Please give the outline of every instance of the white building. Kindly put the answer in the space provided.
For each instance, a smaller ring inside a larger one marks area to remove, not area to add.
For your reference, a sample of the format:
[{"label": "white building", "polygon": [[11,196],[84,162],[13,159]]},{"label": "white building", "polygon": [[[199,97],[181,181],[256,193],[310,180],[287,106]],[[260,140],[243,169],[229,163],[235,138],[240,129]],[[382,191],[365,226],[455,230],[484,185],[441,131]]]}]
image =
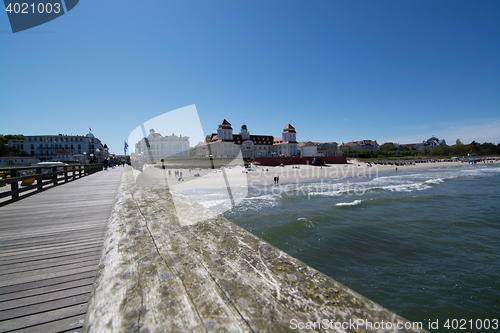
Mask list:
[{"label": "white building", "polygon": [[286,156],[284,157],[293,156],[298,156],[299,151],[298,148],[298,143],[296,140],[296,133],[295,128],[289,124],[283,129],[282,136],[274,139],[274,149],[278,156]]},{"label": "white building", "polygon": [[426,148],[430,149],[431,150],[435,147],[441,145],[446,145],[446,141],[444,139],[440,140],[436,137],[433,136],[427,140],[422,142],[423,143],[402,144],[401,147],[407,147],[411,150],[414,150],[421,151]]},{"label": "white building", "polygon": [[155,133],[154,129],[150,129],[149,134],[146,138],[142,138],[139,142],[135,144],[135,153],[134,157],[144,162],[152,162],[159,161],[166,158],[186,158],[190,157],[189,144],[189,137],[181,135],[177,136],[173,134],[169,136],[163,136],[159,133]]},{"label": "white building", "polygon": [[20,166],[18,165],[27,166],[31,166],[41,161],[38,158],[30,156],[13,156],[11,157],[0,157],[0,165],[3,166]]},{"label": "white building", "polygon": [[243,158],[282,156],[298,156],[298,152],[295,129],[289,124],[283,131],[283,136],[279,138],[275,138],[270,135],[251,135],[246,125],[242,125],[239,134],[233,134],[233,130],[230,124],[225,118],[219,125],[216,133],[207,136],[204,142],[200,143],[196,146],[196,156],[203,157],[207,157],[211,155],[218,158],[235,158],[241,151]]},{"label": "white building", "polygon": [[43,135],[25,136],[25,142],[17,142],[9,141],[8,145],[25,152],[42,161],[64,161],[87,162],[94,157],[100,162],[107,156],[107,147],[102,145],[101,141],[89,132],[86,136],[60,135]]},{"label": "white building", "polygon": [[303,157],[313,157],[318,156],[318,148],[315,144],[311,143],[307,143],[300,148],[302,158]]}]

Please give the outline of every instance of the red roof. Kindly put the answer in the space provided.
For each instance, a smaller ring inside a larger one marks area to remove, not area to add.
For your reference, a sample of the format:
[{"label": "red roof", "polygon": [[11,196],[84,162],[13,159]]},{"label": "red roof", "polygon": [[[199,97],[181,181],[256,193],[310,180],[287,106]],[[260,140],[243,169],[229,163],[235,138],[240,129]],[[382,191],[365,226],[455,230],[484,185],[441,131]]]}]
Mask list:
[{"label": "red roof", "polygon": [[291,132],[296,132],[294,127],[290,124],[288,124],[284,129],[284,131]]},{"label": "red roof", "polygon": [[219,125],[218,129],[232,129],[231,125],[225,118]]}]

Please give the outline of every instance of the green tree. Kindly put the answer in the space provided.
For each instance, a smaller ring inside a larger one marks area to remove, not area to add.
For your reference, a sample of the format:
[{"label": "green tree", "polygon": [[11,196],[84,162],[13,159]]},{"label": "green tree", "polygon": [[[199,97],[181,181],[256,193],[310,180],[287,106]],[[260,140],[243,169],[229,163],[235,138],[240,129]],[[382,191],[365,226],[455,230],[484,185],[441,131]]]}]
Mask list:
[{"label": "green tree", "polygon": [[456,144],[451,147],[452,153],[458,155],[465,156],[468,152],[467,147],[462,143],[460,139],[456,139]]},{"label": "green tree", "polygon": [[7,141],[20,142],[24,142],[25,140],[25,139],[24,135],[13,135],[9,134],[5,135],[0,134],[0,144],[6,144],[9,142]]},{"label": "green tree", "polygon": [[432,155],[449,155],[451,152],[451,147],[450,147],[446,145],[440,145],[435,147],[434,147],[431,152]]},{"label": "green tree", "polygon": [[384,143],[384,144],[380,146],[380,150],[385,151],[393,151],[395,148],[395,144],[391,142],[388,142]]}]

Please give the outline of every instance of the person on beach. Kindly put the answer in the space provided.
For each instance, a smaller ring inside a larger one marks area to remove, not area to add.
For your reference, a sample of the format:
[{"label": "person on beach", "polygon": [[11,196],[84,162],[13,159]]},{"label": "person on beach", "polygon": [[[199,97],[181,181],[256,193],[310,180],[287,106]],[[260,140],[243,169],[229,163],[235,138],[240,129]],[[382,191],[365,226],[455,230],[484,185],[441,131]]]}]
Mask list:
[{"label": "person on beach", "polygon": [[275,186],[277,182],[277,178],[275,175],[274,180],[274,181]]},{"label": "person on beach", "polygon": [[279,183],[279,176],[277,176],[276,179],[276,185],[280,184]]},{"label": "person on beach", "polygon": [[397,173],[398,168],[396,166],[395,171]]}]

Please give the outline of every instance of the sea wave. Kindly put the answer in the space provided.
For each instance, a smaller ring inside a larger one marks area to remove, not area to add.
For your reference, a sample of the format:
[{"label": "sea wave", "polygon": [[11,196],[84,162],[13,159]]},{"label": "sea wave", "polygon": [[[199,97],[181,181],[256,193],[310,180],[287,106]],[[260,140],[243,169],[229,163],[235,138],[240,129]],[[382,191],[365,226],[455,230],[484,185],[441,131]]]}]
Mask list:
[{"label": "sea wave", "polygon": [[361,204],[363,200],[356,200],[352,202],[341,202],[336,204],[335,206],[353,206]]},{"label": "sea wave", "polygon": [[424,182],[424,184],[439,184],[445,181],[441,178],[436,178],[434,179],[430,179]]}]

